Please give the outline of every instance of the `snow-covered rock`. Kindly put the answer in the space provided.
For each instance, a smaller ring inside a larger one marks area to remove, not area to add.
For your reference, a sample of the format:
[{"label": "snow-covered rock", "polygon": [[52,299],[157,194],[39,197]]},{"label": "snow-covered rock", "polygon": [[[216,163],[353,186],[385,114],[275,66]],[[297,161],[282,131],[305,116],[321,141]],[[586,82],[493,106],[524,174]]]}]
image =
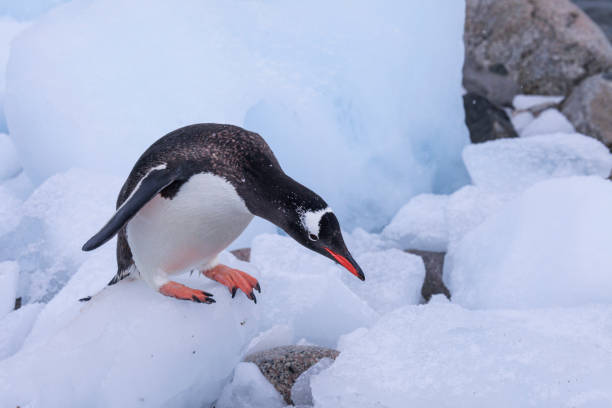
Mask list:
[{"label": "snow-covered rock", "polygon": [[[254,240],[251,255],[251,264],[241,263],[241,269],[254,268],[252,275],[259,279],[262,291],[258,298],[262,319],[262,329],[267,329],[276,325],[286,325],[293,327],[295,339],[304,338],[310,342],[327,347],[334,347],[340,335],[345,334],[360,327],[368,326],[374,322],[378,315],[368,303],[348,288],[339,275],[346,274],[363,284],[341,267],[337,266],[327,258],[303,248],[291,238],[274,235],[261,235]],[[367,283],[369,272],[365,269]]]},{"label": "snow-covered rock", "polygon": [[467,146],[463,152],[464,161],[474,185],[483,189],[507,193],[522,190],[540,181],[552,178],[587,175],[598,175],[602,177],[608,177],[612,168],[612,156],[606,147],[595,139],[578,134],[553,134],[521,139],[503,139],[480,144]]},{"label": "snow-covered rock", "polygon": [[407,204],[402,207],[389,224],[384,229],[382,235],[385,238],[394,241],[397,245],[403,249],[414,249],[432,251],[445,251],[448,241],[448,234],[445,210],[448,200],[448,196],[443,195],[423,194],[411,199]]},{"label": "snow-covered rock", "polygon": [[541,182],[527,190],[523,194],[469,233],[447,254],[444,274],[445,280],[453,296],[453,301],[470,308],[524,308],[558,306],[573,306],[600,302],[612,304],[612,275],[610,271],[612,260],[609,244],[612,237],[612,218],[609,213],[612,206],[612,185],[609,181],[594,177],[574,177]]},{"label": "snow-covered rock", "polygon": [[263,375],[257,366],[253,363],[245,362],[241,362],[236,366],[232,381],[226,385],[222,392],[220,397],[216,403],[214,408],[279,408],[286,407],[282,397],[278,392]]},{"label": "snow-covered rock", "polygon": [[591,306],[572,309],[554,309],[515,311],[470,311],[444,301],[422,306],[407,306],[384,316],[369,330],[364,329],[345,337],[341,344],[341,353],[332,366],[310,380],[316,408],[385,407],[389,408],[420,407],[484,407],[493,405],[497,407],[606,407],[612,405],[612,390],[610,386],[612,345],[612,306]]},{"label": "snow-covered rock", "polygon": [[323,196],[338,213],[345,229],[382,227],[397,209],[415,194],[437,190],[446,192],[468,181],[459,155],[468,140],[461,97],[462,38],[465,9],[465,1],[447,1],[443,13],[435,3],[397,0],[383,3],[315,0],[308,2],[229,1],[94,0],[69,2],[44,15],[15,39],[7,71],[6,115],[26,172],[38,183],[56,173],[74,167],[110,172],[124,178],[140,154],[157,138],[181,126],[201,122],[234,123],[264,135],[287,173]]},{"label": "snow-covered rock", "polygon": [[15,262],[7,261],[5,262],[0,262],[0,319],[14,309],[19,275],[19,265]]},{"label": "snow-covered rock", "polygon": [[[209,305],[183,301],[162,296],[139,280],[125,280],[101,291],[88,302],[80,303],[75,300],[69,307],[74,311],[63,313],[61,330],[49,333],[45,340],[27,345],[18,353],[0,363],[0,406],[56,407],[77,406],[119,407],[138,406],[208,406],[217,398],[235,366],[240,360],[242,350],[258,330],[258,307],[245,297],[232,298],[225,288],[203,277],[186,275],[180,278],[180,282],[215,294],[216,303]],[[105,276],[107,272],[101,263],[98,270],[82,270],[80,274],[93,273]]]},{"label": "snow-covered rock", "polygon": [[574,133],[575,131],[574,127],[566,117],[557,110],[552,108],[544,111],[536,118],[528,124],[519,132],[521,137],[526,137],[549,134],[560,133]]}]

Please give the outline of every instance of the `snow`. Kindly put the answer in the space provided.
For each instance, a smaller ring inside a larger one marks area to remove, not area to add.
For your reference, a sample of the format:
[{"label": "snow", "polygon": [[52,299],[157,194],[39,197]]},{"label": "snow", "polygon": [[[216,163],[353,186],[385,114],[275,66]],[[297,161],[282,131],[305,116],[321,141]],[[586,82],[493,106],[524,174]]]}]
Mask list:
[{"label": "snow", "polygon": [[612,277],[609,267],[612,263],[612,254],[609,250],[612,222],[609,211],[612,206],[612,183],[594,176],[568,178],[544,181],[532,187],[469,233],[447,254],[444,273],[445,281],[452,294],[453,301],[468,308],[524,308],[586,305],[590,303],[612,303]]},{"label": "snow", "polygon": [[565,96],[557,96],[535,95],[516,95],[513,100],[513,105],[516,110],[528,110],[528,109],[547,104],[554,105],[558,104],[562,102]]},{"label": "snow", "polygon": [[520,134],[525,127],[534,120],[534,116],[531,112],[525,111],[521,111],[513,113],[510,117],[512,124],[515,130]]},{"label": "snow", "polygon": [[318,374],[332,365],[334,360],[326,357],[320,360],[301,374],[296,380],[291,390],[291,399],[295,406],[313,406],[312,392],[310,384],[312,377]]},{"label": "snow", "polygon": [[32,303],[24,306],[17,310],[11,312],[2,318],[0,318],[0,361],[5,359],[16,353],[22,346],[40,312],[44,305],[40,303]]},{"label": "snow", "polygon": [[423,194],[412,198],[407,204],[402,207],[389,224],[384,229],[382,235],[386,239],[394,241],[400,248],[407,249],[414,249],[432,251],[445,251],[448,240],[448,232],[445,211],[448,200],[448,196],[443,195]]},{"label": "snow", "polygon": [[[45,340],[27,344],[20,352],[0,363],[0,406],[60,407],[73,406],[208,406],[216,399],[241,356],[241,351],[258,330],[257,306],[244,297],[231,298],[230,294],[216,283],[197,275],[181,277],[180,282],[215,294],[216,304],[209,305],[181,301],[163,296],[153,291],[141,280],[123,281],[119,284],[106,288],[85,303],[66,298],[65,312],[59,317],[63,326],[59,331],[51,332]],[[99,268],[84,268],[79,274],[107,276],[109,265],[102,263]],[[88,279],[77,275],[72,279]]]},{"label": "snow", "polygon": [[[5,80],[7,63],[9,58],[11,42],[15,36],[28,26],[27,24],[19,22],[11,18],[4,17],[2,12],[1,14],[2,5],[0,1],[0,132],[5,132],[7,129],[6,119],[4,113],[5,88],[6,84]],[[0,154],[0,180],[3,179],[3,168],[4,166],[1,160],[7,158]],[[4,153],[4,147],[5,141],[2,140],[2,136],[0,136],[0,152]]]},{"label": "snow", "polygon": [[19,275],[19,265],[15,262],[0,262],[0,319],[14,309],[17,290],[17,286]]},{"label": "snow", "polygon": [[521,137],[529,137],[537,135],[560,133],[574,133],[575,131],[573,126],[566,117],[557,110],[552,108],[546,110],[519,131]]},{"label": "snow", "polygon": [[294,343],[294,337],[293,328],[287,325],[276,325],[261,333],[250,342],[246,350],[245,355],[251,354],[277,347],[290,345]]},{"label": "snow", "polygon": [[5,0],[0,0],[0,16],[10,16],[10,17],[20,21],[27,21],[32,20],[56,6],[62,3],[71,0],[29,0],[25,1]]},{"label": "snow", "polygon": [[0,237],[14,229],[20,223],[21,206],[22,202],[8,189],[4,185],[0,185]]},{"label": "snow", "polygon": [[8,136],[8,135],[0,133],[0,182],[4,181],[10,178],[17,176],[21,170],[21,165],[19,161],[18,156],[12,141]]},{"label": "snow", "polygon": [[219,399],[215,405],[216,408],[279,408],[286,407],[282,397],[263,375],[254,363],[241,362],[236,366],[232,382],[227,385],[223,390]]},{"label": "snow", "polygon": [[522,190],[540,181],[553,178],[583,175],[598,175],[602,177],[608,177],[612,168],[612,156],[606,147],[595,139],[578,134],[553,134],[521,139],[503,139],[467,146],[463,152],[464,161],[474,185],[490,191],[512,192]]},{"label": "snow", "polygon": [[555,406],[604,407],[612,405],[612,389],[609,382],[612,375],[610,356],[612,352],[612,306],[606,305],[566,309],[560,308],[517,311],[504,310],[486,311],[470,311],[444,301],[422,306],[406,306],[382,317],[371,329],[352,334],[343,342],[341,353],[332,366],[310,380],[316,408],[393,407],[481,407],[494,405],[498,407],[551,407]]},{"label": "snow", "polygon": [[44,15],[16,38],[7,70],[6,113],[12,135],[27,173],[37,184],[56,173],[75,167],[125,176],[141,153],[155,140],[170,131],[187,124],[207,122],[232,123],[263,134],[288,174],[322,195],[340,217],[344,228],[382,228],[402,204],[417,193],[450,191],[468,182],[459,154],[468,141],[461,96],[462,41],[465,1],[448,2],[444,8],[414,0],[377,3],[363,1],[313,2],[221,1],[186,0],[179,4],[160,0],[94,0],[69,2]]}]

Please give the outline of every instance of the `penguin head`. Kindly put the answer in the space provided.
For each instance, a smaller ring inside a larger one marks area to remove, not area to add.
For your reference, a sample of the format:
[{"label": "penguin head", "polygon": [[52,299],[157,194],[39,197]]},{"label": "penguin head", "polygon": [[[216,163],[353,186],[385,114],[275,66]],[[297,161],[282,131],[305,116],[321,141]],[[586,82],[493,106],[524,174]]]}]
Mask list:
[{"label": "penguin head", "polygon": [[286,232],[302,245],[340,264],[350,272],[361,280],[365,280],[364,272],[353,258],[345,245],[338,220],[332,211],[328,207],[320,210],[304,210],[298,211],[298,218],[297,222],[293,222]]}]

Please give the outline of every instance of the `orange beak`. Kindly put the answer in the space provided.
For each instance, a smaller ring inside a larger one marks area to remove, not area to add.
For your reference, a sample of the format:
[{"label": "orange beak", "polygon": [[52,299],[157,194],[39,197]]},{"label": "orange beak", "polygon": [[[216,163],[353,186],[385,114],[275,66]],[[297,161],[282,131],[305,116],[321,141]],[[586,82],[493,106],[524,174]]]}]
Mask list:
[{"label": "orange beak", "polygon": [[325,250],[327,250],[337,262],[362,281],[366,279],[362,271],[357,269],[352,263],[343,256],[333,251],[326,247],[325,246]]}]

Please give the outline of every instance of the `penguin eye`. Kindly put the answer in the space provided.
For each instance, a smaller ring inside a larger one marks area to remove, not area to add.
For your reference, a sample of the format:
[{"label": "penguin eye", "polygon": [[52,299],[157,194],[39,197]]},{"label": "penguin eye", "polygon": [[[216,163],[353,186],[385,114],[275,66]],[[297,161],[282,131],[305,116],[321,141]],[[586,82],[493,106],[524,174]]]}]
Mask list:
[{"label": "penguin eye", "polygon": [[312,241],[317,241],[319,239],[317,235],[313,234],[309,234],[309,239]]}]

